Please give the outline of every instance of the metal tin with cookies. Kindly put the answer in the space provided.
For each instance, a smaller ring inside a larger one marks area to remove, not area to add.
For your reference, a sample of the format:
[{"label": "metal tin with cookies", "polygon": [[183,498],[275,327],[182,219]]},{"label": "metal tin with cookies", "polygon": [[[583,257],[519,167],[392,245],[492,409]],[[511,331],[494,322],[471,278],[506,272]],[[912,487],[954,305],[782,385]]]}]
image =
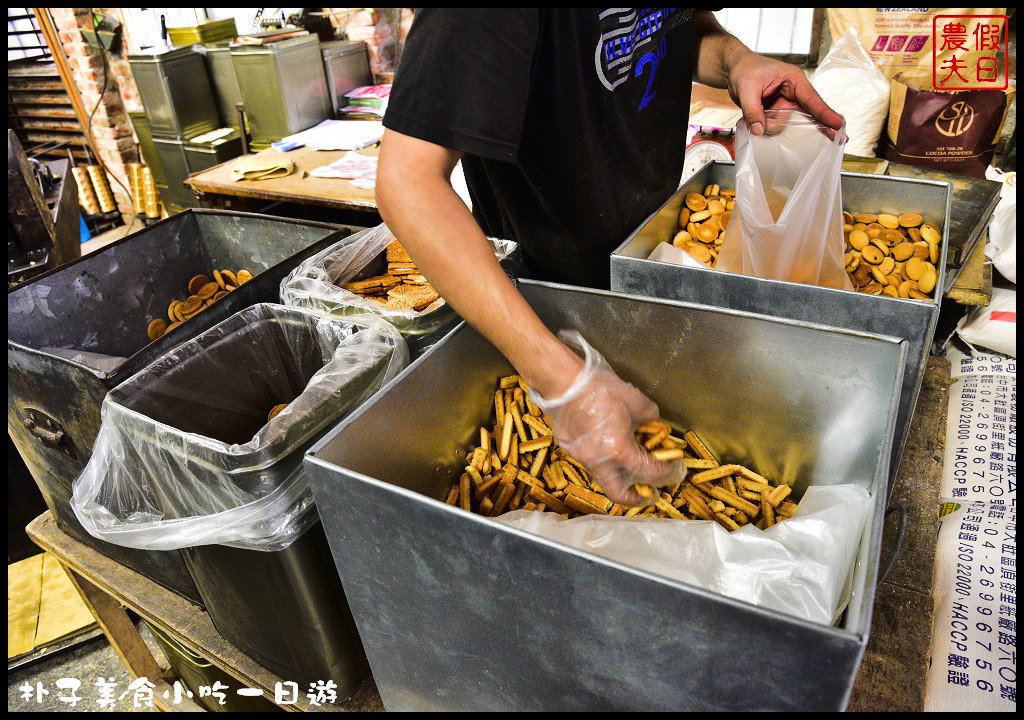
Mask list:
[{"label": "metal tin with cookies", "polygon": [[[905,262],[910,255],[931,262],[937,271],[931,298],[920,299],[906,291],[895,298],[884,290],[877,296],[852,291],[823,288],[688,267],[648,259],[658,242],[670,242],[687,194],[702,191],[710,184],[717,183],[723,189],[735,187],[735,164],[711,161],[685,182],[625,240],[611,255],[611,290],[629,294],[706,304],[808,322],[824,322],[846,328],[903,338],[909,343],[900,398],[899,430],[893,450],[892,479],[898,467],[936,325],[940,299],[952,284],[952,275],[946,268],[951,223],[952,187],[949,183],[923,179],[842,172],[840,177],[846,236],[857,230],[865,235],[853,247],[871,244],[866,232],[868,224],[878,221],[877,213],[899,216],[922,215],[921,226],[906,227],[917,222],[917,217],[905,217],[901,225],[906,231],[909,248],[900,243],[888,249],[896,262]],[[862,287],[876,281],[856,252],[846,266]],[[919,230],[926,224],[934,225],[942,241],[935,244],[936,262],[931,261],[931,249]]]}]

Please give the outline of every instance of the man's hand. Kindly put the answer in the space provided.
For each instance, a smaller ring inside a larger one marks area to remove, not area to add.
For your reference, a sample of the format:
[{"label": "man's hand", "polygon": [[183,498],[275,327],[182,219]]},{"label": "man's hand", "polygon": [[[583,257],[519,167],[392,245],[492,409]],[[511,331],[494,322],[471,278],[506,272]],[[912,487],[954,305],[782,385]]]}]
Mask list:
[{"label": "man's hand", "polygon": [[830,138],[843,126],[843,118],[828,106],[811,85],[799,67],[759,55],[751,51],[732,35],[725,31],[709,11],[698,11],[696,17],[696,38],[699,48],[694,80],[710,86],[728,89],[732,98],[741,109],[750,131],[755,135],[763,135],[766,125],[765,110],[797,109],[808,113],[829,130]]},{"label": "man's hand", "polygon": [[658,487],[681,482],[687,473],[681,462],[666,462],[657,460],[636,442],[634,432],[639,425],[659,420],[658,406],[634,386],[621,380],[599,353],[583,340],[579,333],[563,331],[560,336],[564,342],[577,346],[585,354],[585,364],[570,387],[558,397],[546,399],[534,393],[534,401],[551,419],[556,438],[561,446],[590,471],[594,480],[611,500],[626,505],[642,505],[645,501],[632,486],[639,483]]},{"label": "man's hand", "polygon": [[558,442],[586,466],[611,499],[629,504],[642,502],[640,497],[628,488],[635,482],[657,485],[678,482],[678,465],[656,461],[638,446],[632,433],[641,422],[657,419],[657,407],[637,389],[619,379],[609,367],[588,354],[586,362],[549,331],[502,270],[477,222],[449,184],[450,174],[460,154],[428,142],[387,130],[383,138],[378,172],[377,199],[382,217],[425,275],[451,306],[506,356],[537,394],[552,399],[550,412]]},{"label": "man's hand", "polygon": [[741,109],[745,120],[753,135],[762,135],[766,127],[765,110],[799,109],[806,112],[832,131],[830,137],[843,126],[843,118],[828,106],[812,86],[799,67],[747,51],[730,64],[728,71],[728,87],[731,97]]}]

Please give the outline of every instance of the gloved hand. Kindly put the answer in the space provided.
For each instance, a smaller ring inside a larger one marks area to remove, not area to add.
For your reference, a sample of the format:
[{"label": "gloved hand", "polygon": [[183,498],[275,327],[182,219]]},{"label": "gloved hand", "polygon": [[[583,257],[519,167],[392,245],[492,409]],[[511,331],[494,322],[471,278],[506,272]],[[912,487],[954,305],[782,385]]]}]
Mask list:
[{"label": "gloved hand", "polygon": [[568,389],[560,397],[545,399],[531,388],[531,396],[544,413],[550,416],[558,443],[585,466],[610,499],[624,505],[644,505],[654,501],[643,497],[631,487],[636,483],[658,487],[681,482],[687,472],[680,461],[666,462],[656,460],[635,441],[634,431],[640,424],[659,420],[658,406],[632,385],[621,380],[598,352],[587,343],[578,332],[562,330],[558,335],[563,342],[582,351],[585,359],[584,366]]}]

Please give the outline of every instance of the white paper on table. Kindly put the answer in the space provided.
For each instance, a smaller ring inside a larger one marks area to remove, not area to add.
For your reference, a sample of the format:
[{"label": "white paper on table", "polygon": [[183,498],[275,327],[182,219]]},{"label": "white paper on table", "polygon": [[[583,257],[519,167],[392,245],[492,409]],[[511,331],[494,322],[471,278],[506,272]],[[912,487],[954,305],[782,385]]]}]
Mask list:
[{"label": "white paper on table", "polygon": [[314,177],[352,179],[359,178],[371,174],[375,175],[379,158],[361,155],[351,150],[342,157],[327,165],[314,168],[309,174]]},{"label": "white paper on table", "polygon": [[369,147],[380,141],[384,129],[381,122],[373,121],[338,120],[325,120],[313,127],[282,139],[281,143],[296,143],[318,150],[357,150]]},{"label": "white paper on table", "polygon": [[373,172],[355,179],[351,180],[351,184],[356,187],[370,190],[375,189],[377,176],[375,169]]}]

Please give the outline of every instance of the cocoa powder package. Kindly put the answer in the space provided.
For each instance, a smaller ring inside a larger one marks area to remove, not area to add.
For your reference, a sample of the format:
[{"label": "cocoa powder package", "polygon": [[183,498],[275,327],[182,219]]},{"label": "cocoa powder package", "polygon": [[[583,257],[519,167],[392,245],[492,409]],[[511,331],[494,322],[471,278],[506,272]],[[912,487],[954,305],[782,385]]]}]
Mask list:
[{"label": "cocoa powder package", "polygon": [[931,89],[930,77],[917,71],[899,74],[891,80],[890,110],[886,136],[883,141],[881,155],[887,160],[984,178],[986,168],[992,161],[1001,128],[1015,90],[982,89],[951,92]]}]

